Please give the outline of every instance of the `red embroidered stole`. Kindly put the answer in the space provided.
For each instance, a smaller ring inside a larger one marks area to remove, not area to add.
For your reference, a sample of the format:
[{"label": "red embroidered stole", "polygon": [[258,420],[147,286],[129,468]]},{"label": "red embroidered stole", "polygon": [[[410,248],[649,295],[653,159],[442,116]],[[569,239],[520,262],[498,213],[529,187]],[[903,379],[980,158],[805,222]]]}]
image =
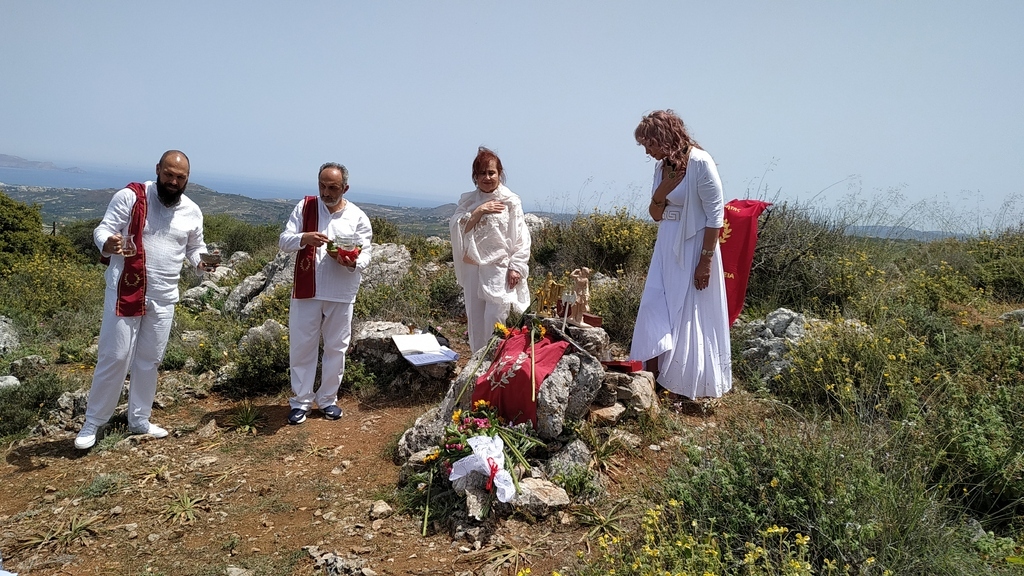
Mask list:
[{"label": "red embroidered stole", "polygon": [[117,283],[117,299],[115,305],[116,316],[129,317],[141,316],[145,314],[145,298],[147,282],[146,277],[146,261],[143,240],[143,230],[147,213],[147,201],[145,184],[134,182],[125,186],[136,193],[136,200],[133,206],[127,233],[133,236],[137,250],[136,255],[124,258],[124,266]]},{"label": "red embroidered stole", "polygon": [[[311,298],[315,296],[316,290],[315,275],[316,253],[316,247],[308,245],[301,248],[296,258],[295,267],[292,298],[299,299]],[[318,205],[316,196],[306,196],[304,200],[302,232],[313,232],[318,231]]]},{"label": "red embroidered stole", "polygon": [[[554,341],[548,336],[540,339],[531,347],[528,329],[502,340],[495,353],[494,361],[485,373],[477,379],[472,396],[472,401],[485,400],[495,408],[499,416],[514,424],[529,422],[536,426],[537,416],[537,403],[532,398],[531,387],[534,380],[538,392],[544,381],[553,371],[569,345],[567,341]],[[534,352],[535,356],[531,363],[531,356]]]}]

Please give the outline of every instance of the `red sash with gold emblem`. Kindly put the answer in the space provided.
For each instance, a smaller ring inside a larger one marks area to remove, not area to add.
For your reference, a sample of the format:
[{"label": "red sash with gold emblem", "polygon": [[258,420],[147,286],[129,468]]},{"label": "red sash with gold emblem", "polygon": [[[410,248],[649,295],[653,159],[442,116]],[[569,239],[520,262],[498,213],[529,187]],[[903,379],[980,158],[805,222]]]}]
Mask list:
[{"label": "red sash with gold emblem", "polygon": [[143,230],[147,213],[146,185],[141,183],[133,182],[125,187],[136,193],[136,200],[132,209],[127,233],[133,236],[137,251],[135,255],[124,258],[124,265],[117,284],[117,299],[115,305],[116,316],[129,317],[141,316],[145,314],[146,274],[146,263],[143,239]]},{"label": "red sash with gold emblem", "polygon": [[[316,292],[315,278],[316,246],[308,245],[300,248],[296,259],[294,277],[292,298],[298,299],[313,298]],[[305,196],[303,210],[303,221],[302,232],[318,232],[318,205],[316,196]]]}]

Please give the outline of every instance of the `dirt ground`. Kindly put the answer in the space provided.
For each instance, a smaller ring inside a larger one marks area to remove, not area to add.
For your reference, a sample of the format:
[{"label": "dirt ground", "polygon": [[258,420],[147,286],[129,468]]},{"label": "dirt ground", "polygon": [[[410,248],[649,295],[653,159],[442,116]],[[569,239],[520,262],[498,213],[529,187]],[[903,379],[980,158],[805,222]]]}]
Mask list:
[{"label": "dirt ground", "polygon": [[[61,438],[28,438],[7,449],[0,474],[0,544],[5,568],[24,575],[75,574],[224,574],[228,566],[246,567],[263,574],[315,574],[314,561],[302,548],[314,544],[322,550],[360,558],[377,574],[454,574],[515,573],[514,564],[492,571],[498,553],[519,554],[521,568],[529,565],[535,575],[573,565],[578,550],[587,550],[583,530],[568,513],[532,525],[517,519],[502,520],[496,532],[508,543],[499,549],[474,549],[470,541],[453,542],[448,532],[420,536],[421,518],[397,514],[376,521],[369,518],[371,502],[388,498],[395,490],[399,469],[387,456],[387,446],[432,404],[367,406],[346,395],[339,402],[346,414],[340,421],[327,421],[317,411],[301,426],[286,426],[287,404],[262,404],[267,420],[256,436],[227,429],[226,423],[238,404],[214,397],[178,405],[153,417],[173,433],[161,441],[138,436],[105,450],[77,451],[72,432]],[[630,484],[642,482],[643,473],[654,473],[662,460],[633,456],[628,475],[612,473],[611,491],[628,490],[613,481],[620,475]],[[102,475],[115,475],[114,489],[103,489]],[[194,521],[185,517],[188,501],[193,501]],[[222,427],[211,434],[210,420]]]},{"label": "dirt ground", "polygon": [[[454,541],[446,530],[420,536],[422,518],[396,513],[384,519],[370,519],[370,506],[377,499],[389,500],[396,490],[399,468],[391,461],[387,448],[433,401],[407,401],[403,404],[363,404],[347,393],[338,401],[345,414],[340,421],[327,421],[315,410],[301,426],[286,425],[287,401],[278,397],[256,401],[266,418],[254,436],[229,429],[228,422],[240,404],[216,396],[180,403],[154,414],[154,421],[173,431],[168,438],[131,437],[114,446],[83,451],[73,448],[74,435],[25,438],[6,449],[0,471],[0,546],[5,569],[26,575],[139,575],[143,574],[196,575],[226,574],[229,566],[251,569],[251,574],[317,574],[313,559],[302,547],[313,545],[324,551],[362,560],[376,574],[513,574],[529,565],[534,575],[572,567],[580,550],[587,554],[586,529],[575,522],[571,511],[531,524],[516,518],[500,520],[496,531],[506,544],[475,549],[471,541]],[[609,500],[633,492],[666,467],[669,454],[642,449],[609,471]],[[714,416],[682,412],[683,425],[714,426]],[[514,561],[501,565],[502,553]]]}]

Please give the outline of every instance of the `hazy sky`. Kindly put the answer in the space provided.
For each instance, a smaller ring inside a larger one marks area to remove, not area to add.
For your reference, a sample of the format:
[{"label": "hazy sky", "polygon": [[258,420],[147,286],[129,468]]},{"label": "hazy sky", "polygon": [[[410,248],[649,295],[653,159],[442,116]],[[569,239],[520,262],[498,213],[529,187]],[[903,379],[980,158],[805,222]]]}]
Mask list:
[{"label": "hazy sky", "polygon": [[350,168],[355,203],[361,186],[444,203],[471,189],[470,164],[478,145],[493,147],[503,159],[510,186],[531,209],[614,207],[648,194],[653,165],[633,140],[632,132],[644,112],[674,108],[718,163],[728,198],[762,194],[830,206],[853,190],[866,198],[898,189],[908,203],[927,201],[984,214],[1024,191],[1024,0],[953,2],[926,0],[654,2],[569,1],[183,2],[0,0],[0,152],[66,165],[89,163],[142,169],[147,177],[162,150],[179,147],[192,157],[194,183],[206,174],[315,185],[316,168],[324,161],[340,161]]}]

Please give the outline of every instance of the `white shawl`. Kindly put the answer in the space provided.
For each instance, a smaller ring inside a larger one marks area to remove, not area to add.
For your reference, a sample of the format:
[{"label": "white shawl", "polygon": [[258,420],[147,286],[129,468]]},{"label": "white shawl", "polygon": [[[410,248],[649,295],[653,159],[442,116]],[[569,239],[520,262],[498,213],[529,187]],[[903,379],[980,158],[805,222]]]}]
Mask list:
[{"label": "white shawl", "polygon": [[[492,302],[510,304],[520,313],[530,304],[529,290],[527,282],[531,240],[519,197],[502,184],[494,192],[485,193],[477,189],[462,195],[450,223],[450,230],[456,276],[467,295],[476,294]],[[490,200],[499,200],[507,208],[500,213],[484,215],[472,230],[465,232],[464,228],[474,209]],[[520,273],[521,279],[512,292],[507,289],[507,272],[510,268]],[[473,266],[478,267],[478,277],[470,272]],[[466,285],[480,282],[479,286]]]}]

